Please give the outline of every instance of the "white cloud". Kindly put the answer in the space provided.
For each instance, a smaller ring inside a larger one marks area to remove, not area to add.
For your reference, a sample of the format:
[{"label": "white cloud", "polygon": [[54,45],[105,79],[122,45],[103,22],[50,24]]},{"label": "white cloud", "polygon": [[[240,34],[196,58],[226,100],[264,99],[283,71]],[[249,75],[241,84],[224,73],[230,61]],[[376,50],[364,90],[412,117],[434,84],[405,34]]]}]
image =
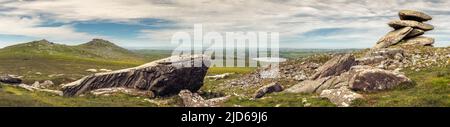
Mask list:
[{"label": "white cloud", "polygon": [[[368,47],[382,36],[391,29],[385,23],[395,18],[399,9],[414,9],[428,12],[436,18],[431,22],[438,28],[434,31],[430,32],[429,36],[436,36],[438,41],[450,41],[442,37],[449,34],[450,26],[449,22],[450,16],[450,0],[435,0],[431,1],[423,0],[332,0],[312,0],[308,1],[302,0],[228,0],[170,0],[166,1],[160,0],[49,0],[40,0],[38,1],[10,1],[0,5],[0,9],[11,9],[7,11],[0,11],[0,14],[8,16],[37,16],[44,15],[46,18],[20,21],[29,26],[24,30],[19,30],[20,27],[13,27],[17,31],[9,33],[51,37],[60,34],[60,36],[72,34],[76,36],[85,37],[90,36],[83,33],[75,32],[73,27],[69,26],[54,27],[37,27],[41,20],[54,20],[67,22],[76,21],[104,20],[122,22],[133,22],[133,19],[148,18],[162,19],[174,22],[175,28],[143,30],[140,36],[162,41],[169,40],[170,35],[178,31],[191,31],[194,24],[202,23],[206,31],[257,31],[280,32],[282,41],[291,41],[300,47],[304,43],[320,43],[320,39],[329,39],[354,40],[348,42],[350,47],[354,44],[360,43]],[[311,31],[326,28],[334,28],[357,29],[361,31],[350,32],[346,34],[337,34],[319,38],[311,37],[305,37],[301,34]],[[295,38],[313,38],[307,40],[318,40],[313,42],[305,42]],[[448,42],[439,42],[440,45],[449,46]],[[23,26],[12,23],[11,26]],[[0,20],[0,24],[6,22]],[[8,33],[5,29],[2,33]]]},{"label": "white cloud", "polygon": [[21,35],[33,37],[42,38],[59,41],[71,41],[84,40],[94,37],[90,35],[85,33],[76,32],[73,27],[69,25],[65,25],[54,27],[42,27],[43,21],[39,18],[28,17],[8,16],[0,16],[0,33],[6,35]]}]

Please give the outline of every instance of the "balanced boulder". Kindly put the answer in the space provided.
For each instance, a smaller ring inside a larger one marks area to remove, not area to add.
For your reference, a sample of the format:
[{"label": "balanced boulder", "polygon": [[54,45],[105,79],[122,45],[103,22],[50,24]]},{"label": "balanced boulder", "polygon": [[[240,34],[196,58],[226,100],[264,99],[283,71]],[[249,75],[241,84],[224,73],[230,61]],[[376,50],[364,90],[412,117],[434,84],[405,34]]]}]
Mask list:
[{"label": "balanced boulder", "polygon": [[157,96],[163,96],[177,94],[183,89],[187,89],[191,91],[197,91],[203,85],[203,81],[210,63],[209,57],[202,55],[192,55],[187,56],[174,56],[164,59],[159,60],[136,67],[108,72],[93,74],[71,83],[63,85],[64,96],[70,96],[79,95],[89,91],[104,88],[120,87],[127,88],[131,88],[141,90],[147,90],[152,92]]},{"label": "balanced boulder", "polygon": [[387,48],[391,46],[399,44],[403,44],[404,41],[410,41],[409,43],[405,43],[405,45],[415,45],[430,46],[434,43],[434,39],[430,38],[426,38],[420,37],[418,37],[422,35],[427,31],[434,30],[434,26],[431,25],[423,22],[428,21],[432,19],[432,17],[422,12],[411,10],[400,10],[399,15],[400,19],[394,20],[388,23],[389,26],[395,29],[384,36],[378,41],[374,47],[374,49]]},{"label": "balanced boulder", "polygon": [[405,20],[413,20],[422,22],[423,21],[427,21],[432,19],[432,17],[422,12],[417,11],[413,10],[401,10],[400,12],[399,10],[399,15],[400,19]]}]

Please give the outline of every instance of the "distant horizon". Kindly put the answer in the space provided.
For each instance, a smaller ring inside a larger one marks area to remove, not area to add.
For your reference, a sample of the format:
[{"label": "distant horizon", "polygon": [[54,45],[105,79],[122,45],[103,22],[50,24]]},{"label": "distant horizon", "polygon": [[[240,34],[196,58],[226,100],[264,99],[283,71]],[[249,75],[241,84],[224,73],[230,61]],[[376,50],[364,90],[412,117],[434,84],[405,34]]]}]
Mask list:
[{"label": "distant horizon", "polygon": [[[175,49],[177,45],[173,45],[157,46],[123,46],[118,44],[118,43],[105,39],[103,40],[109,41],[114,44],[123,48],[130,50],[173,50],[174,47]],[[93,38],[90,40],[85,42],[71,43],[67,44],[63,42],[56,42],[49,40],[45,39],[29,40],[31,41],[12,43],[14,44],[4,46],[0,46],[0,49],[10,46],[21,44],[29,43],[35,41],[46,40],[53,43],[66,45],[70,46],[74,46],[86,43],[93,40],[94,39],[103,39],[101,38]],[[304,48],[288,47],[284,47],[280,46],[280,49],[293,49],[312,50],[316,49],[321,50],[344,50],[359,49],[363,49],[370,48],[372,47],[358,48]],[[433,46],[436,47],[450,47],[450,45],[448,46]]]}]

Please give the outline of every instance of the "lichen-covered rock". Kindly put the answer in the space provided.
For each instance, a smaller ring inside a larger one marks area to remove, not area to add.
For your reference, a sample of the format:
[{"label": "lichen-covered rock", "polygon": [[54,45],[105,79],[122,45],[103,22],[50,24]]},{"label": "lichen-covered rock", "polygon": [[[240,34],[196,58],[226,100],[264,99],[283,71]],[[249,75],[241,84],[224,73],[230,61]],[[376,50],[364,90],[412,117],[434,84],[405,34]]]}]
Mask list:
[{"label": "lichen-covered rock", "polygon": [[320,95],[320,97],[324,98],[328,98],[330,101],[331,102],[337,106],[342,107],[348,107],[352,104],[354,100],[359,99],[363,99],[363,96],[348,89],[349,88],[342,87],[338,89],[333,89],[323,90]]},{"label": "lichen-covered rock", "polygon": [[193,93],[188,90],[181,90],[179,94],[178,93],[179,97],[183,100],[183,105],[186,107],[215,107],[220,106],[219,104],[224,102],[224,101],[228,100],[230,96],[228,96],[216,98],[206,100],[198,94],[197,93]]},{"label": "lichen-covered rock", "polygon": [[41,83],[40,83],[37,81],[34,82],[31,86],[38,88],[44,89],[49,87],[55,84],[51,81],[49,80],[47,80],[45,81]]},{"label": "lichen-covered rock", "polygon": [[203,85],[203,81],[210,63],[209,57],[202,55],[195,55],[191,56],[175,56],[145,64],[137,67],[119,70],[110,72],[98,73],[87,76],[77,81],[64,85],[63,88],[64,96],[72,96],[81,94],[85,92],[91,91],[96,89],[116,87],[132,88],[140,90],[147,90],[152,92],[157,96],[173,95],[179,93],[180,90],[185,89],[192,91],[197,91]]},{"label": "lichen-covered rock", "polygon": [[278,82],[275,82],[271,83],[258,89],[254,95],[254,98],[260,98],[264,96],[266,94],[272,93],[275,92],[279,92],[283,91],[283,89],[282,84],[281,86]]},{"label": "lichen-covered rock", "polygon": [[374,49],[366,53],[366,56],[380,56],[388,58],[393,58],[398,54],[404,54],[405,51],[403,49],[399,48],[387,48],[383,49]]},{"label": "lichen-covered rock", "polygon": [[369,66],[361,66],[357,65],[359,66],[353,66],[351,70],[349,72],[351,76],[351,77],[349,81],[349,85],[350,89],[358,91],[364,91],[368,92],[379,91],[390,89],[400,86],[405,85],[412,85],[412,81],[407,77],[405,75],[386,70],[376,68]]},{"label": "lichen-covered rock", "polygon": [[315,79],[331,76],[336,76],[341,74],[342,73],[347,71],[352,66],[356,64],[355,57],[351,54],[346,54],[344,55],[340,55],[335,57],[328,61],[323,65],[316,70],[318,70],[315,74],[310,77],[310,79],[314,80]]},{"label": "lichen-covered rock", "polygon": [[405,27],[400,29],[394,30],[390,32],[384,36],[378,41],[374,47],[374,49],[384,48],[388,47],[392,45],[394,45],[401,41],[404,37],[410,33],[413,29],[412,27]]},{"label": "lichen-covered rock", "polygon": [[434,28],[434,26],[429,24],[423,23],[417,21],[411,20],[394,20],[390,22],[389,21],[388,25],[395,29],[398,29],[406,27],[410,27],[423,30],[426,31],[433,30]]},{"label": "lichen-covered rock", "polygon": [[433,45],[435,41],[434,38],[427,37],[421,36],[417,37],[416,37],[405,40],[405,43],[402,43],[402,45],[412,45],[427,46],[431,46]]},{"label": "lichen-covered rock", "polygon": [[413,20],[421,22],[431,20],[432,18],[432,17],[422,12],[417,11],[413,10],[401,10],[400,12],[399,10],[399,15],[400,19],[405,20]]},{"label": "lichen-covered rock", "polygon": [[332,77],[323,77],[325,78],[321,78],[314,80],[306,80],[299,83],[285,90],[285,92],[292,93],[315,93],[318,88],[322,85],[328,80]]}]

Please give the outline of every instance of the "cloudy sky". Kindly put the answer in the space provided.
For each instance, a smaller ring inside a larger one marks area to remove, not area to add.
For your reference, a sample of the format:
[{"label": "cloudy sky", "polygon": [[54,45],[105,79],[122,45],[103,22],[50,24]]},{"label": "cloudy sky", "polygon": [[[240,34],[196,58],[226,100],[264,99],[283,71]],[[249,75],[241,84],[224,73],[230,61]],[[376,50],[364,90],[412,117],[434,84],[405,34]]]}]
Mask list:
[{"label": "cloudy sky", "polygon": [[171,36],[178,31],[190,32],[195,24],[202,24],[205,32],[211,31],[220,32],[255,31],[280,32],[281,47],[298,48],[363,48],[372,47],[377,40],[387,32],[391,30],[386,24],[390,20],[397,19],[397,12],[402,9],[411,9],[423,11],[433,16],[433,20],[428,23],[435,25],[435,30],[425,34],[436,39],[436,46],[450,46],[450,0],[445,0],[0,0],[0,47],[34,40],[45,39],[58,43],[71,44],[78,44],[86,42],[94,38],[101,38],[110,40],[121,46],[130,47],[151,47],[170,46]]}]

